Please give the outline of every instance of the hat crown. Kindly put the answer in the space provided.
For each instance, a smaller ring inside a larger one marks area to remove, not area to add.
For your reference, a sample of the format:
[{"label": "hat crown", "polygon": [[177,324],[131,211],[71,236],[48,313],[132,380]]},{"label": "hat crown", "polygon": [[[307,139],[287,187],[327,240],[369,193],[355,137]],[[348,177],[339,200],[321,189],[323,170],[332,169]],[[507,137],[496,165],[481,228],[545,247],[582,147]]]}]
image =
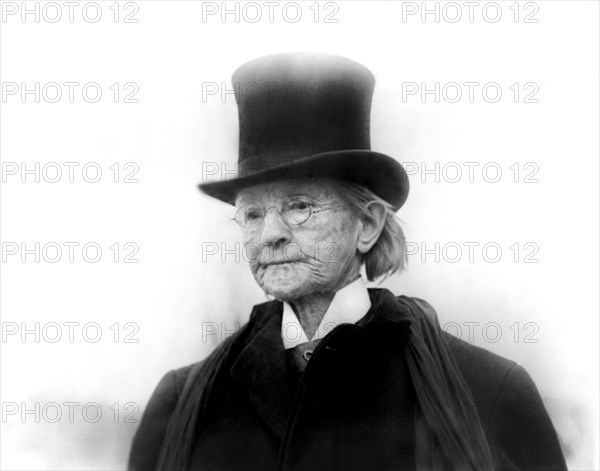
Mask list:
[{"label": "hat crown", "polygon": [[370,111],[375,82],[373,74],[364,66],[354,61],[340,56],[318,53],[284,53],[260,57],[244,64],[235,71],[232,78],[239,113],[239,147],[237,175],[234,179],[202,183],[199,188],[206,193],[227,203],[234,204],[239,191],[258,184],[294,179],[328,178],[351,182],[366,188],[386,201],[397,211],[406,199],[409,189],[408,177],[401,164],[389,156],[370,150]]},{"label": "hat crown", "polygon": [[355,61],[335,55],[307,53],[286,53],[266,56],[251,61],[238,68],[234,73],[232,79],[238,105],[239,121],[239,164],[242,169],[259,164],[263,167],[325,152],[345,150],[370,150],[370,112],[375,79],[368,69]]}]

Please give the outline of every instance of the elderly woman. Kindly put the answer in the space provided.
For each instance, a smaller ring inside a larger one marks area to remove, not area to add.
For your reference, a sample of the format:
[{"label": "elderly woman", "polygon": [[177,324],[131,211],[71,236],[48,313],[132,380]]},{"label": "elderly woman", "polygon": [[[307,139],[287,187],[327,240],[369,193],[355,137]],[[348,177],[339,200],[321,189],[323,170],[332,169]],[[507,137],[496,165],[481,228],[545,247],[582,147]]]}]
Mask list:
[{"label": "elderly woman", "polygon": [[246,325],[201,362],[166,373],[150,400],[130,451],[131,470],[258,470],[262,471],[469,470],[566,470],[558,439],[535,385],[521,366],[442,332],[433,308],[422,300],[392,294],[386,289],[367,289],[362,275],[373,281],[402,269],[404,236],[394,214],[408,197],[408,181],[402,166],[392,158],[370,150],[369,119],[374,80],[367,68],[347,59],[330,55],[280,54],[245,63],[234,75],[240,122],[239,175],[236,179],[200,185],[203,192],[236,206],[235,216],[250,256],[250,268],[257,283],[272,300],[255,306]]}]

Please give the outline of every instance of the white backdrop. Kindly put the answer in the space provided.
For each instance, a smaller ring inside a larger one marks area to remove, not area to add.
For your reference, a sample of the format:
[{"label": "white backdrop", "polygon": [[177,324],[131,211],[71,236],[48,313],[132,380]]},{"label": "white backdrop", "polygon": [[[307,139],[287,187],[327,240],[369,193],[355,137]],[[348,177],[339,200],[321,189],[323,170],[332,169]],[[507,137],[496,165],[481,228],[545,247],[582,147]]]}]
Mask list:
[{"label": "white backdrop", "polygon": [[[1,269],[1,469],[124,469],[131,438],[152,390],[166,371],[200,360],[264,298],[245,265],[232,208],[199,193],[196,186],[216,164],[232,172],[237,155],[237,109],[232,95],[220,93],[237,66],[260,55],[289,51],[317,51],[345,55],[369,67],[377,79],[372,112],[372,148],[402,161],[411,175],[411,195],[399,214],[413,253],[407,271],[383,283],[395,293],[423,297],[437,309],[444,329],[520,363],[529,371],[538,386],[557,429],[571,470],[598,469],[598,69],[598,2],[480,2],[471,13],[464,2],[279,2],[270,21],[267,3],[138,1],[81,3],[70,13],[65,2],[2,2],[1,45],[2,262]],[[217,85],[215,95],[203,94],[203,86]],[[220,17],[224,7],[234,12]]]}]

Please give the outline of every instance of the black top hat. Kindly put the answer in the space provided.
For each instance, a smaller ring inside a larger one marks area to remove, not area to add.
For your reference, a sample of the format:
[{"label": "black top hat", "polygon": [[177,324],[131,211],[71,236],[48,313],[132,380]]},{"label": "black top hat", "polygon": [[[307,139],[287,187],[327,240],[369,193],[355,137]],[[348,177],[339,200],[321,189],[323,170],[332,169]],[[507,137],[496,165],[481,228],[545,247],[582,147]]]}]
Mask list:
[{"label": "black top hat", "polygon": [[370,111],[375,80],[370,71],[359,63],[343,57],[326,54],[298,53],[285,53],[262,57],[249,62],[237,69],[232,78],[239,114],[239,150],[237,178],[200,184],[200,189],[209,195],[234,205],[238,190],[264,182],[301,178],[328,177],[361,184],[389,203],[397,210],[406,200],[409,188],[408,178],[402,166],[391,157],[370,150]]}]

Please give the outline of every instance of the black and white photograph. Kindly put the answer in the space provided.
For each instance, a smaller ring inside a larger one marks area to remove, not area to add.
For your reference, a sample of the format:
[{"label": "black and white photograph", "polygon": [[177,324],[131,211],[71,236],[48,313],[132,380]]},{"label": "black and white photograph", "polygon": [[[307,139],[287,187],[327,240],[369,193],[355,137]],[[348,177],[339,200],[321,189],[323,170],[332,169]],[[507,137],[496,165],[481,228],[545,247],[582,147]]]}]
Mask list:
[{"label": "black and white photograph", "polygon": [[0,1],[0,471],[600,471],[600,2],[595,0],[405,1],[203,1],[191,0]]}]

